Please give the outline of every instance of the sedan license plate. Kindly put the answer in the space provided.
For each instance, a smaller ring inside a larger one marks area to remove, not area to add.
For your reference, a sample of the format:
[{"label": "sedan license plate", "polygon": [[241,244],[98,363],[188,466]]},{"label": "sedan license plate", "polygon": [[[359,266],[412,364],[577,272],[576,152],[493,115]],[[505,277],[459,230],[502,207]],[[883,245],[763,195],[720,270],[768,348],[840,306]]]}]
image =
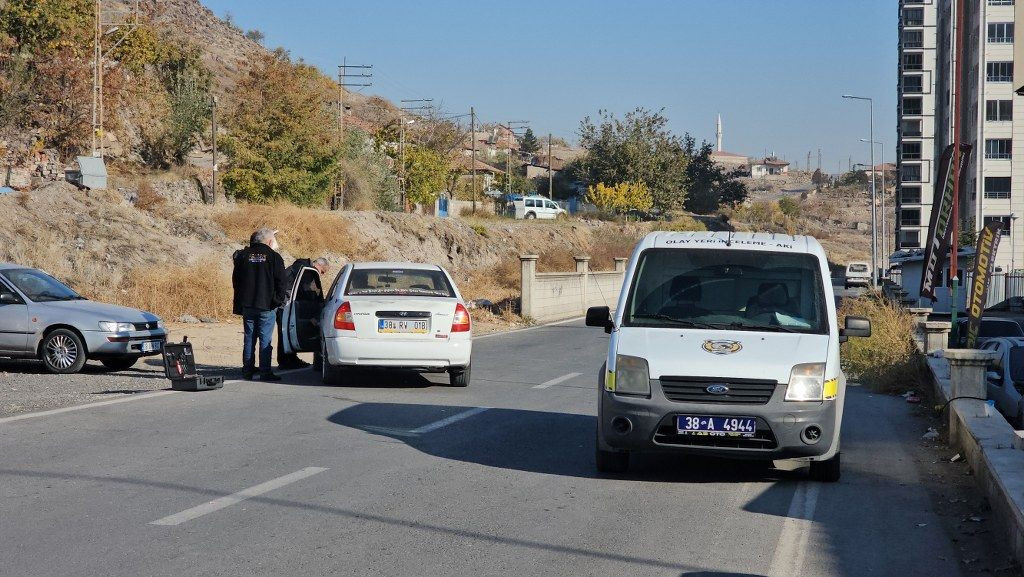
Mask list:
[{"label": "sedan license plate", "polygon": [[429,320],[423,320],[384,319],[378,319],[378,333],[401,333],[424,334],[429,332]]},{"label": "sedan license plate", "polygon": [[679,434],[684,434],[714,436],[730,436],[753,437],[756,432],[756,419],[751,417],[711,416],[703,415],[678,415],[677,420],[677,430]]},{"label": "sedan license plate", "polygon": [[140,344],[140,351],[144,353],[149,352],[153,352],[161,350],[162,346],[160,341],[153,341],[149,342],[144,342]]}]

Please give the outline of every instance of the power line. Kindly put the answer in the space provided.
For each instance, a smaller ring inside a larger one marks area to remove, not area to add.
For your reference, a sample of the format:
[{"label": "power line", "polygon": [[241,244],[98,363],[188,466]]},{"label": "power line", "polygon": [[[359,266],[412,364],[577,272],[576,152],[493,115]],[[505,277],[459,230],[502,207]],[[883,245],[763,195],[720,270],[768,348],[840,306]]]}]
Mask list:
[{"label": "power line", "polygon": [[[344,103],[345,89],[351,87],[367,87],[372,85],[372,65],[347,65],[347,57],[343,57],[343,62],[338,67],[339,102],[338,107],[338,148],[341,149],[345,141],[344,136],[344,120],[345,110]],[[337,189],[332,199],[332,209],[339,209],[344,207],[344,184],[339,180]],[[350,73],[349,68],[356,71]]]}]

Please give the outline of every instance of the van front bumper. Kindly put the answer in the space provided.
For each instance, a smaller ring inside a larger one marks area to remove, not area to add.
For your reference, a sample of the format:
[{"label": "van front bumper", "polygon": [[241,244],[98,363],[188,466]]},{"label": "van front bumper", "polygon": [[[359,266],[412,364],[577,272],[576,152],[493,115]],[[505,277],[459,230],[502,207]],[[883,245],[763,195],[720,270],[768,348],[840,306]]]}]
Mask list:
[{"label": "van front bumper", "polygon": [[[784,400],[787,385],[778,384],[767,404],[675,402],[666,398],[657,379],[651,379],[651,398],[618,395],[604,390],[603,383],[600,388],[599,436],[604,445],[614,450],[635,451],[671,451],[750,459],[775,460],[824,456],[837,441],[836,401],[812,402],[788,402]],[[757,432],[755,437],[678,434],[675,419],[680,415],[750,417],[757,418]],[[821,433],[813,436],[813,430],[814,426]]]}]

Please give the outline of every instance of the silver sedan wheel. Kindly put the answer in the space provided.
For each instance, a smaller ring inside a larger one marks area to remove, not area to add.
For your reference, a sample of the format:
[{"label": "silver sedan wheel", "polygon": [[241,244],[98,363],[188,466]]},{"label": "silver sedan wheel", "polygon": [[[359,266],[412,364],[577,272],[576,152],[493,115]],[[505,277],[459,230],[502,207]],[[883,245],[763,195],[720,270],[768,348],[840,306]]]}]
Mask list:
[{"label": "silver sedan wheel", "polygon": [[46,345],[46,353],[48,362],[53,366],[62,370],[66,370],[76,363],[80,352],[77,343],[72,339],[65,335],[55,335]]}]

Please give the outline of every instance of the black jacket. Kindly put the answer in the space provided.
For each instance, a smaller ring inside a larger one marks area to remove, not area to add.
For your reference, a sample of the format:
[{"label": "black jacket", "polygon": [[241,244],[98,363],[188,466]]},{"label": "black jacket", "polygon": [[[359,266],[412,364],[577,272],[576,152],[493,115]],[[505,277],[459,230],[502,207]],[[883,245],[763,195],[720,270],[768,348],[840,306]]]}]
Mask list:
[{"label": "black jacket", "polygon": [[268,246],[261,243],[256,243],[235,253],[232,279],[234,291],[233,310],[234,314],[241,314],[244,308],[253,308],[259,310],[270,310],[280,307],[286,300],[286,274],[283,258]]}]

